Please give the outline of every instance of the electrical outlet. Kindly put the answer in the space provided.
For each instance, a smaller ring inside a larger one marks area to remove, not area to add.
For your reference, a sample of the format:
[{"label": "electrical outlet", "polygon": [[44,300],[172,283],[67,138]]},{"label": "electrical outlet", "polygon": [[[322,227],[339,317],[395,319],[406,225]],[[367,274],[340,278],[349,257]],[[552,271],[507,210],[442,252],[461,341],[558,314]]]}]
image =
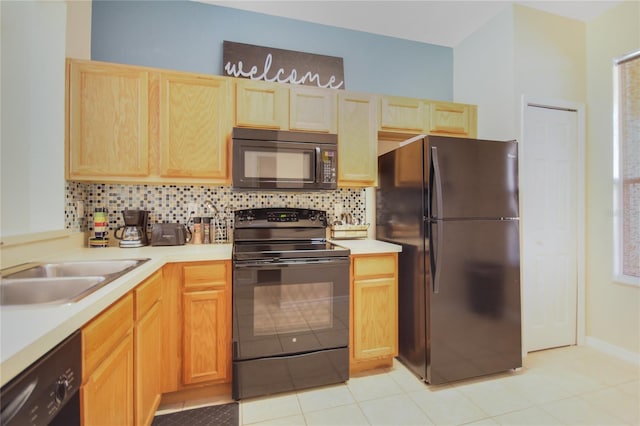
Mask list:
[{"label": "electrical outlet", "polygon": [[339,218],[343,211],[343,204],[341,203],[335,203],[334,206],[334,216],[337,218]]},{"label": "electrical outlet", "polygon": [[78,218],[83,218],[85,217],[85,213],[84,202],[82,201],[77,201],[75,202],[76,214]]},{"label": "electrical outlet", "polygon": [[189,202],[191,203],[188,203],[188,214],[190,214],[193,216],[197,216],[198,212],[198,207],[197,203],[193,202]]}]

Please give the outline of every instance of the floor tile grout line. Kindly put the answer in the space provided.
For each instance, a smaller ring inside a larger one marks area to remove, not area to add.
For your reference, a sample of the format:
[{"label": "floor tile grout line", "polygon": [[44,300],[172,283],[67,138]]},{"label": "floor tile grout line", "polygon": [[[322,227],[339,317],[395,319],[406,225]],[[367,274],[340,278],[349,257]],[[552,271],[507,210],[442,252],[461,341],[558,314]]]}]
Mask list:
[{"label": "floor tile grout line", "polygon": [[[558,386],[552,378],[556,377],[553,370],[560,372],[568,370],[573,373],[580,383],[584,377],[590,381],[586,390],[575,385],[571,386],[571,377],[564,379],[568,385],[564,388],[566,395],[546,400],[533,399],[524,393],[520,394],[526,406],[494,415],[488,415],[480,405],[470,398],[456,385],[449,385],[442,389],[452,389],[474,407],[487,416],[477,419],[471,422],[489,419],[493,421],[502,416],[536,408],[557,421],[563,422],[546,408],[549,404],[559,403],[572,399],[576,399],[586,404],[591,404],[585,396],[593,393],[609,390],[613,390],[629,397],[634,397],[636,393],[629,389],[629,384],[640,382],[640,374],[630,376],[622,379],[616,377],[614,382],[604,382],[602,374],[589,374],[585,369],[590,363],[597,367],[599,360],[591,354],[583,351],[577,355],[586,360],[585,364],[572,369],[576,357],[565,353],[559,357],[555,357],[549,362],[542,357],[537,358],[533,364],[523,368],[523,371],[513,375],[506,375],[495,379],[496,383],[500,383],[508,390],[519,390],[502,380],[519,377],[526,377],[526,368],[532,372],[543,373],[539,376],[547,386]],[[410,393],[421,391],[412,389],[404,380],[403,373],[393,374],[404,366],[394,363],[394,366],[380,374],[376,377],[384,376],[398,388],[398,392],[383,395],[361,401],[357,400],[353,390],[346,381],[339,386],[345,386],[353,401],[324,408],[304,411],[301,396],[302,392],[295,392],[297,408],[302,419],[308,425],[308,418],[306,414],[353,404],[357,405],[360,414],[371,424],[362,405],[380,399],[396,396],[407,398],[423,412],[429,420],[435,423],[429,415],[418,402],[411,398]],[[596,405],[597,410],[608,416],[626,424],[625,418],[619,417],[620,414],[604,406]],[[640,373],[640,370],[631,365],[630,371]],[[185,410],[185,404],[182,402],[182,408],[177,408],[172,412]],[[547,377],[545,373],[545,367],[549,367],[551,374]],[[430,386],[414,377],[426,389]],[[242,426],[243,410],[240,410],[239,419]],[[258,423],[268,421],[271,419],[261,419]],[[277,417],[283,419],[290,416]],[[621,387],[627,385],[627,390]],[[411,372],[406,370],[410,377]]]}]

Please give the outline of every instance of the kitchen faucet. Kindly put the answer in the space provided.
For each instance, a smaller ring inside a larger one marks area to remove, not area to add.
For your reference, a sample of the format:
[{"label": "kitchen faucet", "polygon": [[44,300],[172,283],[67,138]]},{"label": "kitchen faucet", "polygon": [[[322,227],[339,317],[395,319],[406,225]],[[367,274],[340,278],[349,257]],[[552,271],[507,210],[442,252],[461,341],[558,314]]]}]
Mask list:
[{"label": "kitchen faucet", "polygon": [[216,216],[219,214],[218,210],[212,202],[208,200],[207,199],[204,203],[205,208],[206,208],[213,211]]}]

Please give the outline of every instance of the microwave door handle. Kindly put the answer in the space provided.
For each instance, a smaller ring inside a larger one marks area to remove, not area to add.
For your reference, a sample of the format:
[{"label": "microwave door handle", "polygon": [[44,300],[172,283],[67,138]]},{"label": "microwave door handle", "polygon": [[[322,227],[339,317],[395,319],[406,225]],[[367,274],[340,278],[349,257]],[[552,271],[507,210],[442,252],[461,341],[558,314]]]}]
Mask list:
[{"label": "microwave door handle", "polygon": [[321,155],[321,151],[320,147],[315,147],[315,166],[316,164],[315,173],[315,177],[314,181],[317,183],[323,183],[321,182],[322,176],[322,166]]}]

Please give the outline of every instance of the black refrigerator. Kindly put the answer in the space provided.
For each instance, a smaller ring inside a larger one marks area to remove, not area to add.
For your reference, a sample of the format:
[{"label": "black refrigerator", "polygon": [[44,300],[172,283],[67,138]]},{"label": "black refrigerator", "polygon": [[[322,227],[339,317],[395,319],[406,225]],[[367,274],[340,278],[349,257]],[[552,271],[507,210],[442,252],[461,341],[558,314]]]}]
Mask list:
[{"label": "black refrigerator", "polygon": [[399,319],[399,360],[428,384],[440,384],[522,367],[521,332],[517,143],[436,136],[420,136],[379,157],[379,186],[376,192],[376,238],[403,246],[399,258]]}]

